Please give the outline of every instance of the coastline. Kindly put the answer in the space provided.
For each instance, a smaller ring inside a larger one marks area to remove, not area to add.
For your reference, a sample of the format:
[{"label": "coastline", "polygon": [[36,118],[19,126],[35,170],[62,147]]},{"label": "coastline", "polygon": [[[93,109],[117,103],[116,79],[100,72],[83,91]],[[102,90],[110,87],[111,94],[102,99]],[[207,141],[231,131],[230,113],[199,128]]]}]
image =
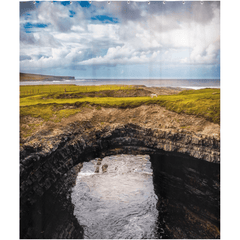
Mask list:
[{"label": "coastline", "polygon": [[[202,90],[192,90],[188,88],[168,87],[140,87],[132,89],[128,87],[124,90],[115,90],[95,92],[91,93],[91,87],[89,87],[88,92],[74,93],[76,92],[61,92],[52,99],[53,92],[43,93],[43,97],[36,95],[29,94],[21,96],[20,101],[20,141],[22,146],[38,139],[42,134],[44,138],[48,136],[55,136],[61,134],[64,128],[76,122],[90,122],[95,128],[100,130],[106,127],[121,125],[132,124],[153,129],[157,129],[167,131],[179,132],[184,131],[188,132],[192,135],[199,135],[216,138],[220,142],[220,125],[218,121],[214,122],[203,116],[196,114],[189,114],[184,107],[177,112],[170,109],[175,109],[174,99],[181,91],[188,90],[194,93]],[[164,98],[167,105],[169,97],[173,97],[172,107],[168,108],[160,103]],[[220,89],[219,93],[211,91],[207,98],[219,99]],[[152,93],[157,94],[160,98],[145,98]],[[213,111],[219,111],[218,102],[210,108],[218,108]],[[52,106],[57,111],[49,112],[48,108]],[[113,101],[124,101],[117,106]],[[46,116],[41,114],[41,111],[48,111]],[[34,117],[33,112],[36,105],[37,109]],[[34,95],[38,100],[32,101]],[[73,91],[74,85],[69,85]],[[143,103],[139,102],[139,99],[143,99]],[[145,105],[144,101],[151,101]],[[129,99],[130,102],[126,102],[125,99]],[[203,100],[205,106],[208,103]],[[57,91],[60,90],[53,85]],[[111,92],[115,95],[109,95]],[[106,88],[103,84],[102,88]],[[33,90],[36,94],[37,90]],[[104,101],[107,101],[105,105]],[[21,110],[23,107],[25,110]]]},{"label": "coastline", "polygon": [[[123,124],[129,123],[134,118],[135,123],[141,123],[143,118],[149,117],[141,113],[141,109],[147,109],[156,108],[155,112],[150,114],[154,120],[155,117],[159,126],[166,126],[170,125],[174,128],[178,128],[185,127],[194,130],[188,123],[188,118],[193,118],[193,122],[205,121],[209,122],[209,117],[203,117],[208,115],[204,114],[203,106],[207,111],[205,99],[212,98],[215,102],[208,106],[215,112],[220,114],[220,93],[220,89],[216,89],[216,93],[213,89],[193,90],[190,88],[168,87],[125,86],[111,85],[92,86],[62,85],[41,85],[32,87],[28,85],[20,87],[20,128],[21,129],[22,123],[29,125],[32,121],[42,122],[45,126],[49,121],[40,118],[41,114],[37,118],[33,116],[30,110],[33,106],[43,106],[38,110],[38,114],[45,110],[41,108],[49,106],[59,105],[60,111],[67,110],[72,112],[69,116],[66,115],[57,121],[53,118],[50,122],[53,124],[64,122],[67,119],[76,116],[84,116],[86,110],[92,112],[93,114],[102,112],[99,121],[102,117],[102,122],[107,122],[104,118],[108,118],[105,113],[110,109],[116,114],[114,121]],[[201,112],[192,112],[191,108],[187,110],[190,103],[195,103],[194,108],[198,107]],[[123,122],[117,118],[121,115],[122,109],[125,109],[126,115]],[[157,94],[158,98],[151,98],[150,94]],[[198,106],[201,97],[203,100],[203,105]],[[180,109],[176,109],[175,101],[178,102]],[[168,116],[174,115],[174,117],[167,118],[165,112],[169,112]],[[150,121],[148,121],[155,126],[155,121]],[[178,123],[182,119],[182,125]],[[25,112],[21,111],[24,106]],[[219,134],[218,131],[212,133]],[[184,95],[188,93],[189,91],[190,95]],[[134,110],[137,114],[133,114]],[[86,118],[90,120],[88,115]],[[177,95],[182,92],[182,95]],[[35,130],[39,128],[38,125]],[[133,115],[136,117],[130,117]],[[28,108],[30,109],[26,112]]]},{"label": "coastline", "polygon": [[[82,84],[82,79],[81,81],[75,80],[74,83],[71,83],[72,80],[53,80],[55,81],[49,80],[50,81],[45,80],[47,81],[23,81],[19,82],[20,87],[21,86],[36,85],[45,85],[64,84],[73,84],[79,86],[95,86],[108,85],[106,84],[100,84],[102,83],[96,84],[95,82],[91,84],[91,83]],[[168,89],[174,88],[178,88],[183,90],[186,89],[193,89],[195,90],[209,88],[220,89],[220,86],[204,86],[200,87],[196,86],[162,86],[165,88],[170,88]],[[161,86],[150,86],[142,85],[145,87],[156,87],[161,88]],[[140,84],[127,84],[130,85],[138,86]],[[121,85],[119,84],[110,84],[113,85]],[[128,85],[126,84],[125,84],[123,85]]]},{"label": "coastline", "polygon": [[50,75],[34,74],[24,73],[20,73],[20,82],[31,82],[31,81],[35,82],[44,81],[42,82],[49,81],[54,81],[59,80],[57,81],[71,80],[75,80],[75,77],[71,76],[54,76]]},{"label": "coastline", "polygon": [[[205,117],[186,113],[190,102],[196,98],[201,109],[201,104],[207,105],[210,98],[213,102],[212,109],[218,113],[218,102],[220,95],[220,90],[211,89],[201,90],[194,90],[175,87],[156,87],[104,85],[98,86],[54,85],[20,86],[20,208],[21,238],[62,238],[81,238],[84,226],[78,223],[73,213],[73,206],[68,195],[70,183],[74,180],[75,166],[95,158],[102,158],[106,156],[123,154],[142,155],[147,154],[159,160],[159,156],[170,156],[170,159],[177,159],[171,167],[179,170],[181,165],[197,165],[194,174],[201,174],[201,168],[205,173],[205,168],[209,171],[209,166],[218,170],[220,166],[220,124],[212,122]],[[191,209],[185,208],[185,194],[182,203],[178,201],[172,201],[173,207],[168,207],[168,197],[166,197],[167,204],[163,206],[174,213],[181,203],[183,207],[183,216],[188,216],[186,226],[197,223],[204,232],[200,234],[209,238],[219,238],[220,234],[219,227],[219,175],[217,170],[213,177],[210,173],[210,180],[216,180],[213,193],[216,198],[209,202],[209,195],[204,196],[204,201],[214,207],[214,211],[201,212],[202,194],[198,199],[198,193],[195,189],[199,187],[207,187],[195,176],[190,196],[197,197],[198,203]],[[159,186],[159,192],[166,186],[161,179],[162,173],[158,171],[160,162],[153,160],[155,181]],[[166,227],[175,239],[183,237],[173,226],[179,226],[169,218]],[[181,101],[185,102],[182,109],[179,113],[167,109],[169,102],[174,109]],[[36,220],[48,219],[42,231],[38,230],[38,224],[30,225]],[[177,184],[173,183],[169,188],[173,197],[178,190],[182,192],[181,188],[176,188]],[[41,206],[46,206],[54,217],[49,216]],[[165,200],[160,197],[157,205],[161,207]],[[159,94],[158,97],[150,98],[151,94]],[[172,181],[171,170],[169,176],[168,183]],[[192,170],[190,168],[189,175],[191,180]],[[186,169],[182,175],[186,176]],[[57,215],[62,208],[61,215]],[[161,107],[165,100],[166,105]],[[180,183],[178,177],[176,183]],[[178,161],[180,157],[183,161]]]},{"label": "coastline", "polygon": [[31,81],[21,81],[19,85],[21,86],[28,85],[37,85],[66,84],[73,84],[79,86],[91,86],[96,85],[94,86],[107,85],[135,85],[133,86],[141,85],[147,87],[157,87],[174,88],[193,89],[198,90],[196,89],[213,88],[220,88],[220,80],[218,79],[182,79],[184,80],[176,79],[138,79],[140,80],[134,79],[79,79],[75,79],[74,81],[70,80],[66,80],[58,81],[60,80],[48,81],[37,81],[39,82]]}]

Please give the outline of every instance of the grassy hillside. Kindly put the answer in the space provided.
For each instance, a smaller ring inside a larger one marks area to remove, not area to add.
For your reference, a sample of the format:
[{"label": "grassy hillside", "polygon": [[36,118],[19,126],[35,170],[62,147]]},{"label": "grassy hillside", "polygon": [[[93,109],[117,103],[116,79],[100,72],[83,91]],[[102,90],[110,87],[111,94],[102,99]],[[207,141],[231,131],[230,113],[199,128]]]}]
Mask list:
[{"label": "grassy hillside", "polygon": [[91,86],[80,86],[68,84],[63,84],[59,85],[31,85],[20,86],[20,97],[25,97],[30,96],[41,95],[46,97],[50,97],[53,95],[51,94],[59,95],[64,93],[71,94],[79,93],[96,92],[104,91],[109,90],[129,90],[136,89],[136,87],[132,86],[112,85]]},{"label": "grassy hillside", "polygon": [[[120,86],[114,85],[92,86],[59,85],[58,85],[46,85],[42,86],[20,86],[20,115],[25,116],[29,115],[37,118],[39,117],[46,120],[57,119],[59,120],[63,117],[67,117],[81,111],[82,106],[93,106],[100,109],[102,107],[127,108],[132,108],[144,105],[156,104],[162,106],[171,111],[195,115],[203,117],[208,120],[220,124],[220,89],[186,90],[174,95],[161,95],[156,98],[152,98],[150,96],[132,97],[111,97],[99,96],[100,91],[112,91],[116,92],[120,90],[129,94],[134,91],[136,92],[136,88],[133,86]],[[82,93],[92,93],[91,97]]]},{"label": "grassy hillside", "polygon": [[69,78],[74,79],[74,77],[62,76],[58,76],[46,75],[34,74],[24,73],[20,73],[20,81],[40,81],[47,80],[62,79],[62,78],[67,79]]}]

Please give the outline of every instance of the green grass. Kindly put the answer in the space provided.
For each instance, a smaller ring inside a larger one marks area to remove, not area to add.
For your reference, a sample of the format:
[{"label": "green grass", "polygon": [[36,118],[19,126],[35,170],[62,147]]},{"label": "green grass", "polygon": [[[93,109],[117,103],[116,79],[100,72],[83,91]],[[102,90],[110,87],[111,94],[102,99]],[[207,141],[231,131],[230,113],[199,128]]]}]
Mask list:
[{"label": "green grass", "polygon": [[81,86],[66,84],[62,84],[60,85],[26,85],[20,86],[20,97],[25,97],[30,96],[41,95],[46,97],[49,95],[54,97],[54,94],[59,95],[57,94],[70,93],[78,93],[94,92],[110,90],[130,90],[135,88],[134,86],[128,85],[130,86],[116,85],[110,85],[90,86]]},{"label": "green grass", "polygon": [[[88,87],[71,85],[44,85],[42,86],[21,86],[20,101],[20,112],[21,116],[29,115],[33,117],[40,117],[47,121],[54,116],[59,120],[63,117],[67,117],[80,111],[83,106],[94,106],[99,110],[103,107],[128,108],[134,108],[143,105],[147,105],[156,104],[162,106],[171,111],[204,117],[204,118],[215,123],[220,123],[220,89],[212,89],[190,90],[183,91],[175,95],[161,95],[156,98],[146,97],[126,97],[122,98],[120,97],[116,98],[112,97],[91,97],[63,99],[54,98],[53,92],[57,95],[66,88],[71,89],[71,92],[80,93],[86,91],[116,90],[123,89],[127,90],[133,88],[130,86],[118,86],[114,85],[98,86],[86,86]],[[52,90],[48,92],[38,93],[37,89],[42,89],[47,91],[48,87]],[[28,95],[22,92],[26,92],[27,89],[32,89],[32,94]],[[51,94],[51,98],[47,97]]]}]

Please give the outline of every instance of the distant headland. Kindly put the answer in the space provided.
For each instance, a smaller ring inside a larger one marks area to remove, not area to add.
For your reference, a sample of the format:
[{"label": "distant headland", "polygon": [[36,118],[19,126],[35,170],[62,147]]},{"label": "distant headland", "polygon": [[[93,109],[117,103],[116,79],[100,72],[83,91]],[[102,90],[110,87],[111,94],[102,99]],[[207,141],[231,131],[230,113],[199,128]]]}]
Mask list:
[{"label": "distant headland", "polygon": [[60,81],[69,80],[75,80],[75,77],[71,76],[58,76],[46,75],[34,74],[24,73],[20,73],[20,82],[25,81],[52,81],[56,80]]}]

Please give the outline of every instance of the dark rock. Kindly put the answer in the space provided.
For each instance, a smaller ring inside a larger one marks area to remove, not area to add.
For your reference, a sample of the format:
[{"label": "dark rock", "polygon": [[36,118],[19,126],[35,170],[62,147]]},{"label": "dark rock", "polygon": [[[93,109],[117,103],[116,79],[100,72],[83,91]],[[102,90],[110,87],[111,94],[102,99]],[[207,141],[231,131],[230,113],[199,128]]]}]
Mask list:
[{"label": "dark rock", "polygon": [[107,172],[108,165],[106,164],[105,163],[102,167],[102,171],[103,173]]},{"label": "dark rock", "polygon": [[[71,202],[70,193],[72,186],[74,186],[76,177],[78,172],[79,166],[77,166],[68,172],[52,187],[44,192],[43,196],[34,201],[29,200],[32,204],[25,207],[27,208],[22,207],[20,213],[20,238],[23,239],[35,238],[42,239],[60,239],[58,238],[83,239],[83,228],[79,224],[77,220],[73,214],[74,207]],[[40,187],[36,186],[36,193],[40,195],[43,193]]]},{"label": "dark rock", "polygon": [[[21,145],[20,154],[20,197],[20,208],[22,212],[27,212],[21,220],[22,224],[28,229],[27,225],[31,219],[31,212],[29,212],[29,206],[43,198],[46,192],[50,191],[66,173],[76,165],[81,164],[78,169],[80,170],[82,166],[82,162],[91,160],[97,157],[103,157],[116,154],[166,154],[174,156],[194,157],[200,161],[214,162],[214,164],[220,164],[220,140],[213,137],[210,138],[204,135],[200,135],[193,137],[193,133],[182,131],[177,132],[157,129],[144,128],[133,124],[119,125],[114,128],[107,127],[101,130],[95,130],[89,121],[85,121],[65,128],[63,134],[53,137],[45,137],[43,142],[39,135],[39,141],[41,141],[41,148],[37,143],[32,146],[29,142],[31,140],[27,140]],[[106,172],[108,167],[105,163],[102,167],[102,173]],[[48,140],[52,145],[52,149],[47,146]],[[97,165],[101,163],[102,159],[98,159]],[[34,235],[28,237],[33,239]],[[26,232],[23,232],[24,237]]]},{"label": "dark rock", "polygon": [[164,155],[152,155],[151,160],[153,171],[153,180],[155,192],[158,197],[157,208],[159,211],[159,222],[162,223],[164,219],[165,226],[168,230],[168,238],[175,239],[201,239],[206,238],[213,239],[220,238],[220,185],[214,183],[220,181],[219,172],[220,174],[220,165],[197,159],[180,157],[176,157]]}]

